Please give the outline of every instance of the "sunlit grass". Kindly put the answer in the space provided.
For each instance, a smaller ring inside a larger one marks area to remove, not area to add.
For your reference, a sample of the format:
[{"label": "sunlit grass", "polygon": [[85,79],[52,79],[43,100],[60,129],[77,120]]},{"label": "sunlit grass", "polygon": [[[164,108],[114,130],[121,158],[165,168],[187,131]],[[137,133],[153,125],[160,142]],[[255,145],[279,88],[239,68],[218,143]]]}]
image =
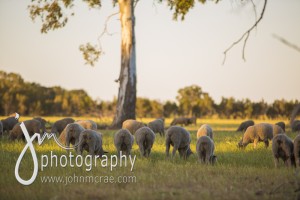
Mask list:
[{"label": "sunlit grass", "polygon": [[[0,199],[126,199],[295,199],[299,193],[300,181],[300,174],[299,170],[285,168],[282,163],[280,169],[275,169],[272,155],[271,148],[266,149],[261,142],[256,150],[250,143],[244,151],[237,148],[237,142],[242,138],[242,133],[234,131],[239,124],[234,120],[199,120],[196,126],[192,125],[187,127],[191,134],[192,139],[191,148],[194,153],[196,148],[196,131],[202,122],[212,124],[214,129],[215,153],[218,157],[218,163],[214,166],[198,165],[196,154],[191,155],[187,161],[181,160],[177,154],[174,160],[166,159],[165,154],[165,139],[157,134],[150,158],[141,158],[138,147],[134,142],[132,154],[137,156],[133,172],[127,167],[118,167],[110,172],[110,168],[94,167],[91,172],[86,172],[86,167],[46,167],[44,171],[40,171],[36,180],[31,186],[23,186],[16,181],[14,174],[14,169],[16,161],[25,144],[24,142],[10,142],[5,135],[0,142],[0,168],[1,172],[0,187]],[[112,184],[98,183],[74,183],[67,185],[56,183],[41,183],[40,176],[72,176],[73,174],[85,176],[101,176],[105,175],[112,176],[129,176],[134,175],[137,179],[137,183],[118,183]],[[39,161],[42,155],[49,155],[52,150],[57,156],[67,155],[65,150],[59,148],[53,140],[44,142],[41,146],[34,144]],[[113,140],[114,130],[99,130],[103,135],[103,148],[109,152],[108,156],[116,154]],[[30,178],[33,167],[31,155],[27,152],[21,165],[20,174],[22,178]],[[295,138],[296,133],[287,133],[291,138]],[[51,118],[55,120],[60,118]]]}]

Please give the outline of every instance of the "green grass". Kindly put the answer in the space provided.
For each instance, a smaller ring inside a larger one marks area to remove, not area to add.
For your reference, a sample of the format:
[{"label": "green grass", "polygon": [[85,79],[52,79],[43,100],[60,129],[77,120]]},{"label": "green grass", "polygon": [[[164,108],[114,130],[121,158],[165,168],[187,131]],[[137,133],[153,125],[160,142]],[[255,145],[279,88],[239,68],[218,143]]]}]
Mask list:
[{"label": "green grass", "polygon": [[[43,172],[40,171],[34,183],[29,186],[20,185],[15,178],[14,171],[16,161],[24,146],[24,142],[9,142],[6,135],[0,140],[0,170],[1,174],[0,185],[0,199],[125,199],[243,199],[295,199],[300,197],[300,169],[286,169],[281,162],[281,168],[275,169],[272,155],[271,148],[265,149],[263,143],[259,144],[256,150],[251,143],[245,150],[240,150],[235,146],[243,134],[234,132],[227,129],[236,129],[238,123],[234,121],[220,121],[209,120],[215,130],[214,137],[216,149],[215,153],[218,157],[218,163],[214,166],[198,165],[195,153],[185,161],[179,159],[178,152],[174,160],[165,159],[165,151],[164,138],[157,135],[153,149],[149,159],[142,158],[139,153],[138,146],[134,144],[132,153],[137,156],[133,172],[130,171],[130,167],[117,168],[112,171],[108,168],[103,168],[99,165],[90,172],[85,172],[85,167],[78,168],[64,167],[46,167]],[[78,176],[136,176],[136,183],[74,183],[66,185],[62,183],[41,183],[40,176],[73,176],[74,173]],[[58,156],[67,154],[61,149],[52,141],[45,141],[41,146],[35,145],[39,162],[42,154],[50,155],[51,150]],[[33,166],[31,155],[27,151],[20,168],[20,177],[25,178],[30,178]],[[113,143],[113,135],[115,131],[107,130],[100,130],[103,135],[103,148],[108,151],[110,155],[116,153]],[[192,137],[191,149],[195,151],[197,126],[189,126],[188,129],[191,133]],[[297,134],[288,132],[289,137],[294,138]]]}]

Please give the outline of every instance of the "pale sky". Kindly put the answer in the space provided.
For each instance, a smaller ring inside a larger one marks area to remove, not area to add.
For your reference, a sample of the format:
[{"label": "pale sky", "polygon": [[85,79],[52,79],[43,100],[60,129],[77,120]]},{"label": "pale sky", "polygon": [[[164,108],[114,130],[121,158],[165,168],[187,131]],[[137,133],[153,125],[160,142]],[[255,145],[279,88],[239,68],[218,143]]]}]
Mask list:
[{"label": "pale sky", "polygon": [[[153,0],[141,0],[136,7],[137,77],[137,96],[161,100],[175,100],[178,89],[192,84],[196,84],[202,87],[203,91],[208,92],[217,103],[223,97],[234,97],[238,99],[248,98],[255,101],[264,100],[271,102],[275,99],[300,100],[300,53],[283,44],[271,36],[275,33],[300,47],[300,0],[269,0],[264,18],[255,31],[251,33],[246,49],[246,63],[241,58],[242,43],[228,53],[226,64],[222,65],[224,50],[255,22],[255,16],[250,3],[242,7],[239,0],[224,0],[217,4],[209,2],[204,5],[199,4],[186,15],[185,21],[172,21],[172,11],[164,4],[153,4]],[[102,45],[105,53],[94,67],[86,66],[78,46],[87,42],[97,43],[97,39],[103,29],[106,17],[119,10],[112,7],[111,1],[102,0],[104,6],[99,10],[89,10],[86,4],[76,1],[74,9],[75,16],[70,18],[67,26],[61,29],[44,34],[40,33],[41,24],[38,19],[34,24],[30,19],[27,7],[31,0],[0,0],[0,70],[18,73],[27,81],[40,83],[45,86],[59,86],[69,89],[84,89],[95,99],[112,100],[118,91],[118,84],[113,81],[119,76],[120,64],[120,25],[117,15],[111,19],[108,26],[110,32],[117,32],[112,36],[103,36]],[[259,14],[263,4],[263,0],[256,0]]]}]

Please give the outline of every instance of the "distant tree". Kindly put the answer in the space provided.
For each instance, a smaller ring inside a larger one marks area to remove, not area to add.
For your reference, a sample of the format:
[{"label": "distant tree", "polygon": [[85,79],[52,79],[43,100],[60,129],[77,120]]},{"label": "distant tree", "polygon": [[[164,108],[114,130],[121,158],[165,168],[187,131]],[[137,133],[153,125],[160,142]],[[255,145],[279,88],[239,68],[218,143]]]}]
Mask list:
[{"label": "distant tree", "polygon": [[178,112],[178,107],[176,103],[175,102],[167,101],[163,106],[163,115],[164,117],[168,117],[175,116]]}]

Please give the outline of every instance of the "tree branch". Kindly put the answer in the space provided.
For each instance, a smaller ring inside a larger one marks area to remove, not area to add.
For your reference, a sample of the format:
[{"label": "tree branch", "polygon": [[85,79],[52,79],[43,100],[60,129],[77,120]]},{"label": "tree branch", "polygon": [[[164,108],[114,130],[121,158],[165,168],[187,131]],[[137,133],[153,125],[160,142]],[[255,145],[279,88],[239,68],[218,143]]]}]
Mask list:
[{"label": "tree branch", "polygon": [[[262,19],[264,15],[266,6],[267,4],[267,0],[264,0],[264,3],[263,8],[261,12],[260,16],[250,28],[245,32],[244,33],[241,37],[231,44],[223,53],[224,53],[224,57],[222,65],[223,63],[223,66],[226,60],[227,53],[236,45],[239,43],[244,39],[244,43],[242,51],[242,57],[244,61],[246,61],[245,56],[245,50],[247,42],[252,30],[257,27],[257,26],[260,22]],[[252,0],[251,1],[253,4],[254,8],[257,8]]]},{"label": "tree branch", "polygon": [[297,51],[300,52],[300,47],[299,47],[296,45],[277,35],[275,34],[273,34],[273,37],[277,39],[284,44],[291,48],[292,48]]}]

